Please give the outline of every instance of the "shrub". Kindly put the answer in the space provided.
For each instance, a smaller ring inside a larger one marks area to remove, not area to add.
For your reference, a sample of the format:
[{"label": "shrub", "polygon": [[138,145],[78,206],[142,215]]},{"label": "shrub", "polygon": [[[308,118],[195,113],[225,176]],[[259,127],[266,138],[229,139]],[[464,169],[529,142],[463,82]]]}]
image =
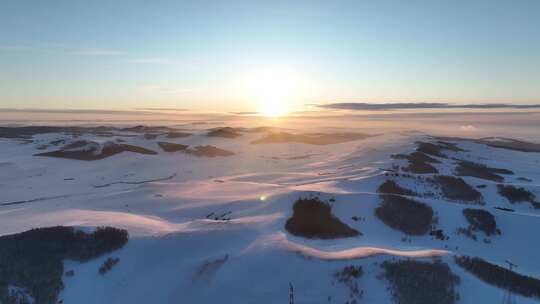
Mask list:
[{"label": "shrub", "polygon": [[357,303],[357,300],[361,298],[363,294],[363,290],[359,288],[357,281],[363,274],[363,270],[361,266],[350,265],[345,267],[339,271],[334,274],[334,278],[340,283],[344,284],[349,290],[349,299],[348,303]]},{"label": "shrub", "polygon": [[391,293],[395,303],[404,304],[430,304],[434,303],[441,304],[451,304],[456,303],[459,298],[459,294],[456,290],[456,286],[460,281],[459,277],[453,274],[447,264],[438,261],[432,262],[421,262],[410,260],[404,260],[395,262],[386,261],[382,263],[383,272],[384,277],[390,284]]},{"label": "shrub", "polygon": [[56,303],[58,294],[63,287],[62,276],[64,272],[63,265],[63,259],[71,259],[79,261],[85,261],[120,248],[128,242],[128,234],[126,230],[109,227],[99,227],[92,233],[77,231],[72,227],[58,226],[54,227],[33,229],[25,232],[0,237],[0,302],[6,302],[7,285],[14,285],[26,288],[31,296],[35,299],[36,303]]},{"label": "shrub", "polygon": [[112,267],[116,265],[120,260],[119,258],[114,258],[108,257],[103,263],[98,270],[99,274],[104,275],[109,271],[113,268]]},{"label": "shrub", "polygon": [[433,211],[431,207],[427,205],[405,197],[393,195],[380,195],[382,202],[380,206],[375,209],[375,215],[387,225],[394,229],[396,229],[410,235],[422,235],[429,232],[434,219],[433,216]]},{"label": "shrub", "polygon": [[456,264],[477,277],[484,282],[510,291],[526,297],[532,297],[540,299],[540,280],[535,278],[519,274],[506,268],[492,264],[482,259],[476,257],[472,258],[467,256],[456,256],[455,259]]},{"label": "shrub", "polygon": [[497,228],[496,222],[494,216],[489,212],[485,210],[481,209],[475,209],[467,208],[462,210],[463,214],[469,223],[469,227],[474,231],[480,231],[484,232],[487,236],[494,234],[500,234],[500,232]]},{"label": "shrub", "polygon": [[477,241],[477,236],[473,233],[471,228],[470,227],[468,228],[459,227],[456,231],[456,234],[461,235],[463,235],[475,241]]},{"label": "shrub", "polygon": [[327,239],[343,237],[350,237],[359,235],[360,233],[356,230],[350,227],[341,221],[331,213],[331,208],[329,204],[322,202],[319,198],[313,197],[315,198],[299,198],[295,203],[293,207],[293,213],[292,217],[288,219],[285,225],[286,230],[295,235],[310,238],[316,238]]}]

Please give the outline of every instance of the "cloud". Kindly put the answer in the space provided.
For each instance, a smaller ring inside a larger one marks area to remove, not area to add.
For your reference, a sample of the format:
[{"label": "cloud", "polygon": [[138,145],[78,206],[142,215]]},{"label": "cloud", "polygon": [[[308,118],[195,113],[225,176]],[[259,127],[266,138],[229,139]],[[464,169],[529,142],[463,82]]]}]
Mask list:
[{"label": "cloud", "polygon": [[23,51],[32,50],[32,48],[28,46],[18,45],[10,45],[0,44],[0,51]]},{"label": "cloud", "polygon": [[138,58],[127,59],[127,62],[132,63],[138,64],[159,65],[163,65],[174,66],[195,71],[200,69],[200,64],[195,60],[191,59],[187,59],[175,57],[144,57]]},{"label": "cloud", "polygon": [[175,95],[179,95],[194,91],[193,89],[187,88],[175,88],[158,85],[145,85],[143,86],[138,87],[138,91],[143,93],[150,94]]},{"label": "cloud", "polygon": [[506,108],[519,109],[540,108],[540,104],[521,105],[507,104],[460,104],[438,103],[383,103],[379,104],[371,103],[333,103],[329,104],[316,105],[320,108],[343,110],[385,110],[408,109],[457,109],[461,108],[478,109],[495,109]]},{"label": "cloud", "polygon": [[471,125],[462,125],[461,127],[460,125],[460,130],[465,131],[475,131],[478,129],[475,126]]},{"label": "cloud", "polygon": [[132,110],[112,110],[90,109],[47,109],[33,108],[35,109],[29,108],[0,108],[0,112],[17,113],[41,113],[64,114],[101,114],[99,115],[106,114],[141,114],[141,112]]},{"label": "cloud", "polygon": [[147,108],[138,108],[135,110],[148,111],[169,111],[182,112],[189,111],[188,109],[176,108],[165,108],[153,107],[149,107]]},{"label": "cloud", "polygon": [[125,55],[126,53],[127,52],[117,50],[100,48],[82,48],[72,51],[73,55],[74,54],[86,56],[114,56]]},{"label": "cloud", "polygon": [[24,45],[8,44],[0,45],[0,51],[13,51],[11,52],[25,51],[42,52],[57,53],[72,54],[86,56],[113,56],[126,55],[127,53],[123,51],[113,49],[93,47],[75,47],[63,44],[59,44],[47,43],[48,44],[30,45]]},{"label": "cloud", "polygon": [[161,57],[150,57],[146,58],[139,58],[127,60],[132,63],[149,64],[170,64],[174,62],[169,58]]},{"label": "cloud", "polygon": [[249,111],[242,111],[238,112],[230,112],[231,114],[240,115],[255,115],[260,113],[261,112]]}]

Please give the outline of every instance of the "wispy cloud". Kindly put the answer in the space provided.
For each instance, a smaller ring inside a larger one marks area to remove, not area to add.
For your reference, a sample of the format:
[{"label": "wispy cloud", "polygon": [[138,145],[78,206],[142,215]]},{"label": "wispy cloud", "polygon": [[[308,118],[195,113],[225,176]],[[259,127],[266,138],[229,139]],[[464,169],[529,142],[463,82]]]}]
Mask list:
[{"label": "wispy cloud", "polygon": [[540,104],[519,105],[517,104],[460,104],[438,103],[383,103],[379,104],[371,103],[333,103],[329,104],[316,105],[320,108],[342,110],[386,110],[409,109],[458,109],[462,108],[473,109],[498,109],[502,108],[521,109],[540,108]]},{"label": "wispy cloud", "polygon": [[132,63],[149,64],[170,64],[174,62],[170,58],[160,57],[150,57],[146,58],[141,58],[129,59],[128,61]]},{"label": "wispy cloud", "polygon": [[113,56],[126,55],[127,53],[123,51],[111,49],[99,48],[81,48],[79,49],[75,49],[72,53],[74,54],[86,56]]},{"label": "wispy cloud", "polygon": [[145,85],[137,88],[138,91],[142,93],[149,94],[171,95],[180,95],[194,91],[194,89],[188,88],[179,88],[169,87],[158,85]]},{"label": "wispy cloud", "polygon": [[140,58],[135,58],[127,59],[127,62],[132,63],[138,64],[159,65],[175,66],[177,67],[194,71],[198,70],[200,68],[200,64],[196,60],[192,59],[181,58],[175,57],[142,57]]},{"label": "wispy cloud", "polygon": [[475,131],[478,129],[473,125],[462,125],[461,127],[460,125],[460,130],[465,131]]},{"label": "wispy cloud", "polygon": [[165,111],[178,112],[182,112],[189,111],[188,109],[178,108],[168,108],[152,107],[149,107],[145,108],[136,108],[136,110],[145,111]]},{"label": "wispy cloud", "polygon": [[127,55],[127,52],[119,50],[113,49],[94,47],[76,47],[63,44],[59,44],[47,43],[49,44],[30,45],[8,44],[0,44],[0,51],[18,52],[23,51],[39,52],[58,53],[71,54],[85,56],[112,56]]},{"label": "wispy cloud", "polygon": [[28,46],[20,45],[16,45],[0,44],[0,51],[24,51],[31,50],[32,48]]}]

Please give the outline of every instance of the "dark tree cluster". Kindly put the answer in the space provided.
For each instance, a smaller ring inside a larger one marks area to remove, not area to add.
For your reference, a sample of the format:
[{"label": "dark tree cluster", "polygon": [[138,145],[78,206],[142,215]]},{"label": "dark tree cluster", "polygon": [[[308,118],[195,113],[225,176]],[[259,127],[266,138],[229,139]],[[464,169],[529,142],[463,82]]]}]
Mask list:
[{"label": "dark tree cluster", "polygon": [[536,201],[535,195],[531,192],[522,187],[516,187],[511,185],[501,184],[497,184],[498,193],[512,203],[528,202],[532,204],[532,206],[536,208],[540,208],[540,203]]},{"label": "dark tree cluster", "polygon": [[349,301],[346,303],[352,304],[356,304],[363,294],[364,293],[362,289],[360,289],[357,281],[363,274],[363,268],[360,266],[349,265],[344,267],[344,268],[334,274],[334,278],[340,283],[344,284],[349,290]]},{"label": "dark tree cluster", "polygon": [[519,274],[506,268],[490,263],[482,259],[476,257],[462,256],[455,256],[455,263],[481,280],[491,285],[508,290],[526,297],[532,297],[540,299],[540,280],[535,278]]},{"label": "dark tree cluster", "polygon": [[299,198],[295,203],[293,207],[293,213],[292,217],[288,219],[285,225],[286,230],[294,235],[309,238],[330,239],[335,238],[356,236],[360,234],[358,231],[350,227],[332,214],[330,205],[315,197],[310,198]]},{"label": "dark tree cluster", "polygon": [[392,228],[403,232],[410,235],[422,235],[428,233],[434,221],[434,214],[432,208],[427,205],[405,197],[394,195],[380,195],[382,201],[380,206],[375,209],[375,216]]},{"label": "dark tree cluster", "polygon": [[488,236],[496,234],[500,234],[500,231],[497,227],[496,221],[494,216],[489,212],[482,209],[477,209],[467,208],[462,210],[463,214],[469,223],[470,229],[474,231],[480,231],[484,232]]},{"label": "dark tree cluster", "polygon": [[470,202],[481,204],[482,200],[482,196],[480,192],[469,185],[463,179],[452,176],[438,175],[433,177],[430,181],[436,185],[440,188],[444,197],[451,200]]},{"label": "dark tree cluster", "polygon": [[387,180],[385,183],[381,184],[377,190],[378,193],[385,194],[405,195],[412,196],[416,195],[417,194],[413,191],[400,186],[396,182],[391,180]]},{"label": "dark tree cluster", "polygon": [[112,258],[110,257],[106,259],[100,267],[98,271],[100,275],[104,275],[112,269],[112,267],[116,265],[120,260],[119,258]]},{"label": "dark tree cluster", "polygon": [[456,285],[460,283],[460,278],[452,273],[448,265],[439,261],[429,262],[422,262],[410,260],[403,260],[399,261],[386,261],[381,264],[384,271],[383,276],[389,282],[391,294],[395,303],[404,304],[430,304],[434,303],[441,304],[451,304],[456,303],[459,299],[459,295],[456,289]]},{"label": "dark tree cluster", "polygon": [[476,163],[464,160],[460,160],[455,170],[456,174],[460,176],[469,176],[498,182],[502,182],[505,178],[498,174],[504,174],[508,175],[513,174],[512,170],[489,167],[483,164]]},{"label": "dark tree cluster", "polygon": [[0,237],[0,302],[7,302],[7,286],[12,285],[27,289],[29,293],[37,304],[46,303],[56,303],[58,294],[63,287],[62,276],[64,272],[63,259],[70,259],[80,261],[86,261],[123,247],[128,242],[128,234],[126,230],[109,227],[100,227],[91,233],[76,230],[72,227],[57,226],[53,227],[33,229],[25,232]]}]

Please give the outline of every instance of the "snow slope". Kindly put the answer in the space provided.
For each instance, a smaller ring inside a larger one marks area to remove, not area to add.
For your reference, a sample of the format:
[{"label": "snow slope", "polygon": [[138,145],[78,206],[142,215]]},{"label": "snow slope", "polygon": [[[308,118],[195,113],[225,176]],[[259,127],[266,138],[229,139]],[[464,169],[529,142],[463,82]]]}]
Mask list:
[{"label": "snow slope", "polygon": [[[263,135],[255,132],[244,132],[237,138],[207,137],[202,130],[191,130],[195,135],[166,141],[194,146],[211,145],[234,152],[234,156],[209,158],[180,153],[165,153],[156,143],[164,138],[149,140],[138,134],[127,133],[121,139],[129,144],[156,151],[157,156],[123,152],[97,161],[85,161],[33,156],[41,151],[37,147],[58,139],[74,140],[69,135],[56,133],[35,135],[32,142],[14,139],[0,139],[0,235],[18,233],[32,228],[56,225],[91,227],[107,225],[128,229],[131,238],[125,247],[104,257],[84,263],[65,261],[65,270],[74,270],[74,277],[64,277],[65,288],[59,296],[66,303],[287,303],[289,282],[294,284],[296,303],[344,303],[348,298],[348,288],[334,282],[333,274],[347,265],[363,265],[365,273],[358,283],[364,291],[361,303],[391,303],[386,282],[378,277],[382,270],[377,265],[384,260],[397,258],[442,259],[463,280],[458,287],[460,303],[499,302],[504,291],[484,283],[455,265],[451,257],[456,254],[479,256],[492,263],[503,265],[506,258],[519,265],[520,273],[540,278],[539,246],[533,231],[540,229],[540,212],[525,204],[511,204],[497,193],[495,182],[469,177],[463,179],[472,186],[487,185],[481,191],[486,205],[480,206],[494,214],[502,234],[491,238],[490,244],[453,233],[456,229],[468,225],[460,210],[468,206],[436,197],[423,197],[418,199],[431,206],[439,218],[437,226],[451,237],[444,242],[429,236],[408,236],[387,226],[373,215],[380,202],[376,189],[388,178],[387,170],[401,163],[390,155],[413,152],[417,140],[435,140],[424,133],[387,132],[366,139],[331,145],[311,145],[298,143],[250,144]],[[291,235],[284,228],[296,198],[314,195],[331,202],[333,213],[346,224],[362,232],[358,237],[328,240],[308,239]],[[455,141],[465,152],[449,152],[451,156],[512,170],[515,174],[505,178],[508,183],[524,186],[540,197],[540,153],[528,153],[494,148],[470,141]],[[397,182],[420,193],[434,191],[429,184],[420,182],[414,177],[395,177]],[[119,264],[103,277],[98,272],[99,265],[109,256],[121,258]],[[442,174],[452,174],[456,162],[449,157],[436,166]],[[85,133],[81,138],[99,143],[115,140]],[[518,303],[535,303],[534,299],[518,297]],[[513,208],[515,212],[501,211],[493,207]],[[532,182],[523,182],[519,177],[527,177]]]}]

